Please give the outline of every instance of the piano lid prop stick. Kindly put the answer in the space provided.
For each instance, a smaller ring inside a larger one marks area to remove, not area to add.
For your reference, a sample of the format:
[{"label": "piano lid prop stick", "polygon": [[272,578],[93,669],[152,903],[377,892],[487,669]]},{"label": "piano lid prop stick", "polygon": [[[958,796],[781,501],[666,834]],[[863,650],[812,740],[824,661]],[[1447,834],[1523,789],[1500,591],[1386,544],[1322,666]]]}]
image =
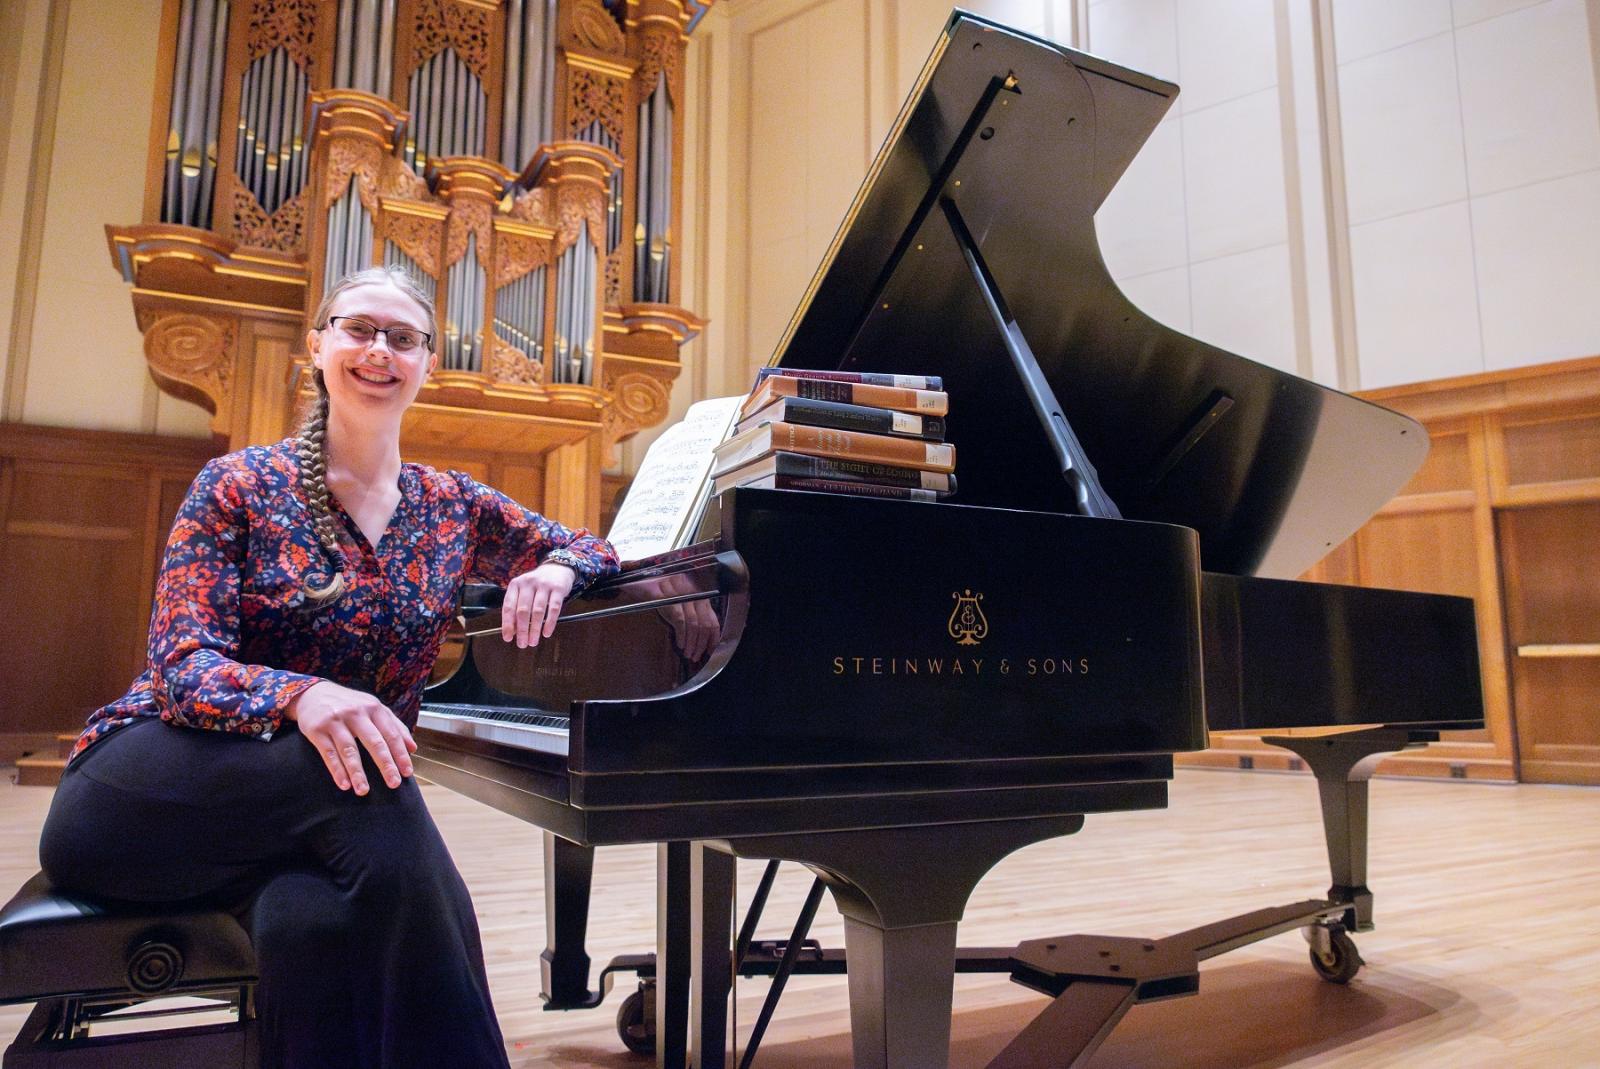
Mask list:
[{"label": "piano lid prop stick", "polygon": [[1055,398],[1020,328],[1013,317],[955,203],[947,197],[942,197],[940,203],[987,309],[998,329],[1031,404],[1055,452],[1062,476],[1074,498],[1079,515],[1121,519],[1121,512],[1105,492],[1093,467],[1066,418],[1055,402]]}]

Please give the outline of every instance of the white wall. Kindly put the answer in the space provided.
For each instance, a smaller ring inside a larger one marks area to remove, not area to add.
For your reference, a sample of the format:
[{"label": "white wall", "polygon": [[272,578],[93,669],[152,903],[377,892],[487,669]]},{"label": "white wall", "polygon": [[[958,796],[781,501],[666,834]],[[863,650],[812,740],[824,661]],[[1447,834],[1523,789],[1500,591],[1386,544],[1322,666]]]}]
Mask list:
[{"label": "white wall", "polygon": [[[1182,94],[1096,219],[1112,275],[1137,304],[1174,327],[1243,355],[1350,391],[1600,353],[1600,136],[1595,75],[1599,0],[995,0],[968,8],[1181,84]],[[690,41],[687,303],[715,320],[688,355],[696,370],[679,393],[701,396],[740,391],[772,350],[948,12],[947,0],[720,0]]]},{"label": "white wall", "polygon": [[163,0],[8,0],[5,22],[21,30],[0,40],[0,66],[10,91],[0,93],[0,286],[0,343],[5,344],[0,380],[5,385],[2,418],[32,423],[208,437],[208,414],[196,406],[161,393],[150,378],[127,287],[110,259],[104,228],[107,223],[133,224],[141,221]]}]

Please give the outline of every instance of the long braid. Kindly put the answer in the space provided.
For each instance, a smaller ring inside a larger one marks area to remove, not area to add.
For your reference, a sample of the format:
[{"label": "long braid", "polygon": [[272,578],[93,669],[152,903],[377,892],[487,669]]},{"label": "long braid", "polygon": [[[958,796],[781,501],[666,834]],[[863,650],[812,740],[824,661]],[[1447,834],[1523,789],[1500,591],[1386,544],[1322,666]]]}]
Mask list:
[{"label": "long braid", "polygon": [[[317,605],[331,604],[339,599],[345,588],[343,569],[345,558],[341,545],[341,525],[332,512],[326,479],[327,469],[326,438],[329,409],[329,397],[322,371],[318,369],[312,373],[318,395],[298,433],[296,441],[300,485],[309,505],[317,538],[329,563],[331,575],[324,586],[314,585],[320,573],[313,569],[302,581],[306,596]],[[326,327],[335,301],[347,291],[362,285],[378,284],[396,287],[422,309],[428,321],[430,335],[435,329],[436,312],[433,300],[408,272],[396,267],[374,267],[350,273],[329,287],[312,319],[313,329],[320,330]]]},{"label": "long braid", "polygon": [[344,555],[340,545],[339,526],[330,506],[330,493],[326,481],[326,434],[329,400],[321,370],[315,370],[313,376],[317,389],[317,397],[299,431],[296,442],[300,484],[311,510],[315,533],[331,567],[331,576],[323,587],[315,586],[316,572],[307,573],[303,585],[306,596],[317,605],[333,604],[342,595],[345,585],[342,569]]}]

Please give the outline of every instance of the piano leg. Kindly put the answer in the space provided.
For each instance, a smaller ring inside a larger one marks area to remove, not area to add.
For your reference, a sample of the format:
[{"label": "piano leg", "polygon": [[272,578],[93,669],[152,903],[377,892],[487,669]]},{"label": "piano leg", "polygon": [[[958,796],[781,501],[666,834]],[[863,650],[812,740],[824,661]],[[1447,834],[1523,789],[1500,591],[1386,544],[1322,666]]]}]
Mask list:
[{"label": "piano leg", "polygon": [[657,1069],[687,1069],[687,1028],[690,999],[691,899],[691,843],[669,842],[657,845],[657,860],[656,1059]]},{"label": "piano leg", "polygon": [[727,1060],[728,1004],[733,982],[729,937],[732,925],[735,885],[735,857],[700,842],[691,847],[691,876],[690,937],[693,975],[690,1000],[691,1064],[695,1069],[724,1069]]},{"label": "piano leg", "polygon": [[597,1005],[601,995],[588,989],[590,962],[585,945],[595,848],[580,846],[545,830],[543,837],[547,946],[541,954],[541,995],[547,1010],[588,1008]]},{"label": "piano leg", "polygon": [[1397,728],[1378,728],[1327,736],[1263,736],[1264,742],[1290,750],[1305,761],[1317,779],[1332,880],[1328,899],[1350,904],[1343,923],[1348,932],[1367,931],[1373,929],[1373,896],[1367,885],[1368,853],[1368,783],[1379,761],[1389,754],[1422,746],[1438,739],[1438,731]]},{"label": "piano leg", "polygon": [[785,859],[806,863],[828,885],[845,920],[855,1069],[936,1069],[948,1063],[957,924],[978,881],[1005,856],[1026,845],[1079,831],[1083,816],[1065,816],[920,827],[743,838],[727,841],[726,848],[740,857]]}]

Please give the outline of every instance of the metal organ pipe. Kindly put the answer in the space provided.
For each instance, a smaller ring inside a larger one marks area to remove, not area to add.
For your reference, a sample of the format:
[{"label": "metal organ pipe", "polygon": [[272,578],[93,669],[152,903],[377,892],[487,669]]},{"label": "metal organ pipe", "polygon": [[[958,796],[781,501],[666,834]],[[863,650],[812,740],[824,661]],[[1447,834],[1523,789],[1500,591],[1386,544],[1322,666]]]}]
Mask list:
[{"label": "metal organ pipe", "polygon": [[183,151],[183,133],[189,98],[188,78],[190,66],[189,57],[193,50],[194,16],[195,0],[185,0],[180,10],[178,46],[174,62],[172,96],[169,112],[169,128],[166,153],[165,183],[163,202],[163,221],[181,222],[181,174]]},{"label": "metal organ pipe", "polygon": [[209,90],[210,45],[213,34],[215,10],[206,0],[199,0],[196,4],[194,29],[191,38],[193,43],[188,56],[188,77],[186,86],[181,154],[181,210],[184,221],[197,218],[198,189],[204,164],[204,143],[205,99]]},{"label": "metal organ pipe", "polygon": [[377,78],[373,92],[377,95],[386,97],[390,95],[393,78],[393,56],[395,21],[395,0],[381,0],[380,23],[378,30],[379,45]]},{"label": "metal organ pipe", "polygon": [[354,0],[340,0],[337,18],[337,35],[335,49],[335,64],[333,85],[339,87],[360,88],[353,79],[351,48],[350,44],[354,34]]},{"label": "metal organ pipe", "polygon": [[377,24],[378,16],[376,0],[358,0],[353,41],[354,54],[352,63],[353,87],[376,93],[377,76],[376,65]]},{"label": "metal organ pipe", "polygon": [[503,82],[502,131],[501,158],[506,167],[515,171],[520,170],[519,132],[521,127],[522,83],[522,58],[526,43],[522,32],[524,19],[523,0],[508,0],[506,15],[506,43]]},{"label": "metal organ pipe", "polygon": [[204,149],[202,154],[198,209],[191,225],[210,228],[216,171],[219,162],[217,148],[219,137],[223,71],[226,52],[225,46],[229,11],[228,0],[205,0],[214,5],[213,32],[210,48],[210,65],[204,104]]}]

